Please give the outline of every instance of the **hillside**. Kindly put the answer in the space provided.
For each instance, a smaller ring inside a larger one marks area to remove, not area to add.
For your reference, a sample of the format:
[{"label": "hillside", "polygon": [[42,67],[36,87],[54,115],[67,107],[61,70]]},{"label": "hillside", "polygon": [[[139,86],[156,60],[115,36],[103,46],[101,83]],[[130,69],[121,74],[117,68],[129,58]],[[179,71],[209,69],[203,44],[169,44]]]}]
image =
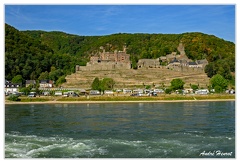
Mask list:
[{"label": "hillside", "polygon": [[207,58],[209,62],[215,61],[217,59],[223,59],[235,55],[235,44],[231,42],[218,38],[212,35],[209,35],[197,32],[190,33],[176,34],[142,34],[144,33],[130,34],[122,33],[103,36],[82,36],[67,34],[66,33],[53,31],[54,32],[36,31],[21,31],[24,33],[40,41],[44,44],[52,48],[55,53],[67,53],[71,55],[75,55],[81,57],[88,57],[89,55],[98,51],[100,46],[104,46],[107,51],[121,50],[124,43],[128,47],[127,52],[138,59],[147,58],[156,58],[170,53],[174,51],[178,52],[176,48],[181,40],[185,46],[186,53],[189,58],[194,60],[199,59]]},{"label": "hillside", "polygon": [[49,46],[45,44],[41,41],[22,32],[7,24],[5,24],[5,78],[8,80],[12,80],[13,77],[17,75],[21,75],[24,80],[35,79],[51,79],[57,81],[59,77],[64,76],[71,73],[75,71],[75,65],[82,61],[79,57],[71,56],[67,54],[58,52],[54,52],[54,50]]},{"label": "hillside", "polygon": [[193,60],[197,60],[206,58],[210,64],[207,66],[206,71],[207,75],[210,77],[218,73],[230,80],[232,79],[231,72],[235,72],[235,44],[231,42],[218,38],[213,35],[209,35],[197,32],[178,34],[147,34],[139,33],[133,34],[121,33],[104,36],[80,36],[68,34],[61,32],[28,31],[23,31],[23,32],[47,45],[53,49],[55,53],[66,53],[72,56],[76,56],[84,60],[80,64],[82,65],[88,61],[90,56],[95,54],[99,51],[99,47],[104,46],[106,51],[122,50],[122,46],[125,45],[127,46],[127,53],[130,54],[131,59],[133,68],[136,68],[136,64],[139,59],[148,58],[157,58],[161,56],[164,56],[174,51],[177,52],[177,47],[180,41],[182,41],[185,47],[186,54],[189,58]]},{"label": "hillside", "polygon": [[220,74],[229,80],[234,80],[235,64],[235,44],[231,42],[218,38],[214,36],[196,32],[192,33],[174,34],[145,34],[139,33],[133,34],[121,33],[104,36],[79,36],[56,31],[51,32],[41,31],[20,31],[5,23],[5,79],[10,80],[17,75],[22,75],[24,80],[33,79],[42,79],[40,78],[50,79],[57,81],[60,77],[64,78],[65,76],[75,72],[75,65],[85,65],[91,55],[95,54],[99,51],[99,47],[104,46],[107,51],[122,50],[123,45],[127,45],[127,52],[130,56],[133,68],[136,68],[136,64],[139,59],[146,58],[158,58],[174,51],[177,52],[177,47],[180,41],[182,41],[185,47],[186,54],[189,58],[194,60],[206,58],[209,63],[205,70],[208,76],[211,77],[216,74]]}]

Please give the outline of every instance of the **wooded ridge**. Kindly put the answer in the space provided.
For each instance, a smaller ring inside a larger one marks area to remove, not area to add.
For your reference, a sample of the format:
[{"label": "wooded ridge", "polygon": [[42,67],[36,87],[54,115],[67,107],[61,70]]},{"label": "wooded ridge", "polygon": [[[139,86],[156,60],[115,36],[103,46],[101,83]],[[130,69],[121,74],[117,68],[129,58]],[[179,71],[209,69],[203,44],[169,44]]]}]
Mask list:
[{"label": "wooded ridge", "polygon": [[103,36],[79,36],[56,31],[49,32],[43,31],[20,31],[5,23],[5,79],[10,80],[17,75],[22,75],[23,79],[38,79],[47,78],[56,81],[61,77],[63,77],[74,72],[76,64],[81,65],[85,65],[91,55],[95,54],[100,50],[99,47],[103,46],[106,51],[122,50],[123,45],[127,45],[127,52],[130,56],[133,68],[136,68],[136,64],[139,59],[148,58],[157,58],[161,56],[164,56],[172,52],[178,52],[177,49],[179,42],[184,43],[186,54],[191,60],[207,59],[209,63],[205,70],[209,77],[211,77],[216,74],[220,74],[225,78],[233,81],[235,69],[235,44],[212,35],[196,32],[177,34],[151,34],[137,33],[133,34],[125,33],[121,33]]}]

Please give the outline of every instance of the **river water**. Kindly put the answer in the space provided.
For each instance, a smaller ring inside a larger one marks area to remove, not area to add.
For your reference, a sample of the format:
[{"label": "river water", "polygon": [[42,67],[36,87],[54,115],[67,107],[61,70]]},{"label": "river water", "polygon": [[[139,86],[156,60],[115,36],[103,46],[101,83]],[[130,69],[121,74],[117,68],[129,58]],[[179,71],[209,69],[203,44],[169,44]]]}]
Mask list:
[{"label": "river water", "polygon": [[5,157],[8,158],[107,158],[206,158],[235,158],[235,101],[229,101],[227,102],[185,102],[163,103],[116,103],[82,104],[37,104],[15,105],[5,105]]}]

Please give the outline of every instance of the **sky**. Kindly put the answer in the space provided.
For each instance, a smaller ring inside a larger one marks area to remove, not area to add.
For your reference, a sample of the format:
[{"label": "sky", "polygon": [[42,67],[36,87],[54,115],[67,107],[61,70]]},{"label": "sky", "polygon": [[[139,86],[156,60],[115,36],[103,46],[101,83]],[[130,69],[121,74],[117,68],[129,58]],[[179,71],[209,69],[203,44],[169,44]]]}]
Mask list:
[{"label": "sky", "polygon": [[228,41],[235,42],[235,4],[227,5],[163,5],[159,4],[151,5],[139,5],[135,4],[127,5],[102,5],[98,4],[90,5],[20,5],[5,4],[5,22],[19,30],[33,30],[56,31],[60,31],[72,34],[88,36],[103,35],[108,35],[116,33],[152,33],[175,34],[190,32],[200,32],[216,36]]}]

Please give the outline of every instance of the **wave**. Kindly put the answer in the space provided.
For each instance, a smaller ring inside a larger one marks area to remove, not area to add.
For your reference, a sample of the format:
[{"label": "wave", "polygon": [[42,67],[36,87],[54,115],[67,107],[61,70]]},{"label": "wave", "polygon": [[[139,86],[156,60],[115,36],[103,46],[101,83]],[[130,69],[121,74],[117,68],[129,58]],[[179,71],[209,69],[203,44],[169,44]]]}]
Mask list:
[{"label": "wave", "polygon": [[88,157],[94,157],[94,155],[104,155],[107,151],[103,148],[95,146],[97,145],[91,140],[74,140],[73,138],[59,137],[60,136],[52,137],[46,137],[33,135],[29,135],[11,134],[6,133],[5,136],[5,157],[8,158],[39,158],[37,157],[46,158],[61,158]]},{"label": "wave", "polygon": [[[16,132],[14,133],[5,133],[5,157],[8,158],[100,158],[162,158],[182,158],[199,157],[199,155],[202,151],[213,150],[213,149],[220,150],[223,148],[226,149],[226,146],[233,143],[229,150],[234,150],[235,146],[234,145],[234,140],[227,137],[224,138],[225,141],[222,141],[223,137],[219,138],[216,137],[217,141],[207,141],[207,138],[201,139],[196,139],[196,137],[192,138],[195,133],[182,133],[187,135],[188,139],[179,134],[176,139],[176,133],[173,139],[171,136],[167,137],[160,137],[149,140],[129,140],[110,138],[75,139],[56,135],[57,136],[48,137],[33,135],[24,135]],[[220,148],[219,144],[221,140],[221,143],[225,142],[225,145]],[[212,140],[214,138],[208,137]]]}]

